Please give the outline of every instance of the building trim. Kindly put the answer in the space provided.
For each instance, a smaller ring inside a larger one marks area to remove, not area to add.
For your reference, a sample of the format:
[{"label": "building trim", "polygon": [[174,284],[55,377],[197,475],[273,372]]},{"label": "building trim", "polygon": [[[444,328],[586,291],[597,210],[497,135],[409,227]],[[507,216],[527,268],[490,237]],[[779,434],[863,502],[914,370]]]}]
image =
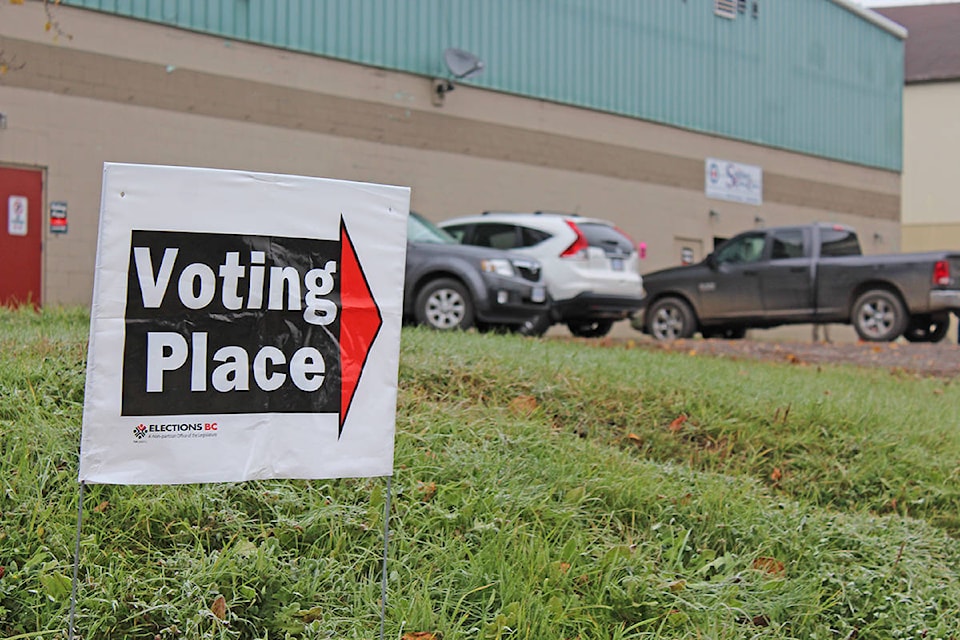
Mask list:
[{"label": "building trim", "polygon": [[835,4],[857,15],[867,21],[890,33],[900,39],[905,40],[908,35],[908,31],[903,26],[876,12],[866,8],[858,4],[852,0],[830,0]]}]

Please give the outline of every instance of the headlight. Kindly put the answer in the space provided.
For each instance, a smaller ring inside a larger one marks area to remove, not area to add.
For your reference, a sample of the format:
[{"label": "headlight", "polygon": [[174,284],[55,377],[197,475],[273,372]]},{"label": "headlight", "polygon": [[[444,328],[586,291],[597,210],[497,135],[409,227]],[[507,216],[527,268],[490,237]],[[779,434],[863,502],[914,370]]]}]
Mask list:
[{"label": "headlight", "polygon": [[515,271],[509,261],[505,259],[486,259],[481,261],[481,270],[485,272],[492,273],[507,277],[512,277],[515,275]]}]

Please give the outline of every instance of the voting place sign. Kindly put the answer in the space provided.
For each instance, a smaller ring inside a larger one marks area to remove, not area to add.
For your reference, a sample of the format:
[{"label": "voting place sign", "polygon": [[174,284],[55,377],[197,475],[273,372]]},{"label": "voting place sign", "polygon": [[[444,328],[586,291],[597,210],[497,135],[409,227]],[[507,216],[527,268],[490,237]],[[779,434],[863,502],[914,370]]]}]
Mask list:
[{"label": "voting place sign", "polygon": [[80,456],[80,481],[89,483],[170,484],[280,478],[366,477],[392,475],[396,398],[409,188],[295,176],[184,167],[107,164],[104,169]]}]

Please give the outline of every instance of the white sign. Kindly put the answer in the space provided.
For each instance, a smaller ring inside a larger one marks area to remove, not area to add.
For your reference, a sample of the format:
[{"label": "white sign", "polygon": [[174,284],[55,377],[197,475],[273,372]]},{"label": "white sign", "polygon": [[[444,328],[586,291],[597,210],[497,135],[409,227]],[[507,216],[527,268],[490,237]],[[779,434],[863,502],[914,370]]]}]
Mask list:
[{"label": "white sign", "polygon": [[26,197],[22,196],[11,195],[8,199],[8,234],[15,236],[26,236],[28,231],[28,201]]},{"label": "white sign", "polygon": [[761,205],[763,195],[761,167],[712,158],[707,158],[705,165],[705,192],[707,197],[711,198],[757,205]]},{"label": "white sign", "polygon": [[104,172],[80,456],[80,482],[120,484],[170,484],[280,478],[324,478],[392,475],[397,381],[409,188],[284,175],[164,166],[106,164]]}]

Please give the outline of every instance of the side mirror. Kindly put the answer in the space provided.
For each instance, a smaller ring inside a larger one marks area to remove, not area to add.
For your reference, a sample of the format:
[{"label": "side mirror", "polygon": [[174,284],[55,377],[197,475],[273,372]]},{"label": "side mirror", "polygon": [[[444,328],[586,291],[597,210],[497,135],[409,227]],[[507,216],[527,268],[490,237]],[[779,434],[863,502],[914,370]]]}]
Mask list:
[{"label": "side mirror", "polygon": [[709,253],[706,257],[704,261],[705,263],[710,269],[715,270],[717,267],[717,261],[714,253]]}]

